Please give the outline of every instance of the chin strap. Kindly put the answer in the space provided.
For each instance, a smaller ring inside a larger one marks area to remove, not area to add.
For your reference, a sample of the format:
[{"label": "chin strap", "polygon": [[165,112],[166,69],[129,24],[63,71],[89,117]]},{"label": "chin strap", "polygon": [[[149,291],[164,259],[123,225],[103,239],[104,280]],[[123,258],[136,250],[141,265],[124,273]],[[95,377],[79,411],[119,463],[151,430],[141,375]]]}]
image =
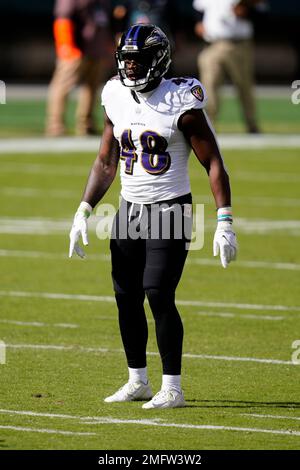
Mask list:
[{"label": "chin strap", "polygon": [[140,104],[140,101],[138,97],[136,92],[133,90],[131,90],[131,94],[134,100],[139,104]]}]

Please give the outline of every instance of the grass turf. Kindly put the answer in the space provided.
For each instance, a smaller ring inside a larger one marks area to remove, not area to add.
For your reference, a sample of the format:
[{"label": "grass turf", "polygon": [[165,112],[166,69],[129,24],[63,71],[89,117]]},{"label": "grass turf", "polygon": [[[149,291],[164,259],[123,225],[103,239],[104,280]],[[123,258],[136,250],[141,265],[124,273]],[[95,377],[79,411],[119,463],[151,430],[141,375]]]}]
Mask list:
[{"label": "grass turf", "polygon": [[[187,405],[184,409],[145,412],[140,403],[104,404],[102,399],[120,386],[127,380],[126,365],[118,331],[116,305],[109,298],[104,301],[33,297],[18,297],[15,292],[35,293],[82,294],[93,296],[113,296],[110,275],[108,241],[99,241],[91,229],[87,260],[67,259],[68,243],[68,228],[59,228],[58,222],[71,223],[90,165],[94,158],[92,154],[69,154],[13,155],[0,157],[0,183],[1,211],[0,215],[1,293],[0,339],[7,344],[7,364],[0,366],[0,449],[300,449],[300,436],[290,432],[300,432],[299,367],[295,365],[234,360],[229,358],[249,358],[291,361],[292,343],[299,338],[300,315],[299,276],[299,227],[290,223],[299,221],[299,150],[227,151],[223,154],[232,179],[234,210],[240,246],[239,260],[225,271],[220,265],[198,264],[212,259],[212,229],[206,232],[203,250],[191,252],[177,294],[178,301],[202,301],[205,305],[180,305],[185,332],[184,353],[209,357],[183,357],[183,384]],[[205,204],[206,221],[214,222],[215,212],[204,171],[192,156],[190,170],[194,199]],[[149,325],[149,354],[148,367],[154,392],[160,388],[161,367],[156,344],[153,320],[147,306]],[[117,205],[119,184],[117,178],[104,201]],[[30,228],[30,223],[37,220],[52,221],[45,233]],[[245,220],[252,223],[263,220],[263,230],[246,231]],[[31,349],[24,345],[58,346],[65,349]],[[247,261],[272,263],[264,267],[244,265]],[[295,268],[277,269],[273,263],[289,263]],[[37,415],[7,413],[3,410],[28,411]],[[276,229],[270,229],[269,222],[282,221]],[[226,427],[215,429],[200,429],[205,425]],[[210,306],[208,302],[223,302],[223,306]],[[274,434],[262,431],[279,431],[287,434]],[[92,422],[84,417],[101,417]],[[52,430],[53,434],[36,430]]]}]

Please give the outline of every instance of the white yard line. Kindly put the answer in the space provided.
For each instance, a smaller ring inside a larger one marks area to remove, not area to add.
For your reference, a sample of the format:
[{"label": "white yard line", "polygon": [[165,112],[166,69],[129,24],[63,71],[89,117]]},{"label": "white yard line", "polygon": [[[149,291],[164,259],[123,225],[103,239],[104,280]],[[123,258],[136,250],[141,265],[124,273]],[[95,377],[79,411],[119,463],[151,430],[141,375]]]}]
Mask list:
[{"label": "white yard line", "polygon": [[[10,250],[0,249],[0,257],[18,257],[57,260],[57,259],[66,260],[67,258],[67,253],[48,252],[23,250]],[[238,260],[236,264],[237,267],[258,269],[285,270],[297,271],[300,270],[300,264],[294,263],[275,262],[259,261],[242,261]],[[219,268],[220,264],[219,260],[206,258],[197,258],[190,256],[185,263],[190,264],[194,264],[198,265],[211,266]],[[110,261],[110,254],[87,254],[87,259],[97,261]],[[73,260],[81,261],[78,257],[74,257]]]},{"label": "white yard line", "polygon": [[[300,234],[300,220],[285,220],[263,219],[252,219],[240,218],[236,217],[235,220],[235,225],[240,233],[249,234],[270,234],[275,235],[278,233],[282,233],[290,235],[299,236]],[[214,223],[206,222],[205,229],[214,227]]]},{"label": "white yard line", "polygon": [[151,422],[150,424],[148,420],[132,420],[128,419],[106,418],[100,418],[98,422],[86,422],[86,424],[128,424],[150,426],[165,427],[169,427],[185,429],[211,430],[222,431],[232,431],[243,432],[264,433],[281,435],[296,436],[300,436],[300,431],[288,430],[278,430],[268,429],[254,428],[231,426],[205,425],[199,425],[179,423],[173,423]]},{"label": "white yard line", "polygon": [[[123,353],[123,349],[95,348],[90,348],[81,346],[77,346],[69,345],[71,346],[58,345],[36,344],[6,344],[6,347],[12,349],[26,349],[39,350],[68,351],[77,351],[87,353],[101,353],[108,354]],[[287,361],[275,359],[265,359],[261,358],[245,357],[225,356],[200,354],[184,353],[182,357],[193,359],[206,360],[217,360],[231,362],[250,362],[266,364],[283,365],[290,365],[294,366],[293,361]],[[148,352],[147,354],[150,356],[158,356],[158,352]]]},{"label": "white yard line", "polygon": [[[10,234],[45,235],[47,236],[59,234],[68,235],[72,223],[72,219],[65,218],[57,219],[36,217],[32,218],[6,217],[0,217],[0,233]],[[240,218],[235,218],[235,225],[239,233],[248,235],[255,234],[263,235],[270,234],[274,235],[281,234],[295,236],[300,236],[300,220],[284,220]],[[95,231],[99,222],[103,217],[94,215],[89,220],[89,225],[90,231]],[[215,230],[215,221],[209,219],[205,221],[205,230],[210,232]]]},{"label": "white yard line", "polygon": [[19,326],[48,327],[63,328],[67,329],[67,328],[71,329],[78,328],[79,325],[75,324],[63,323],[54,323],[54,324],[39,322],[27,322],[14,320],[4,319],[0,319],[0,323],[10,324]]},{"label": "white yard line", "polygon": [[[19,250],[8,250],[0,249],[0,257],[9,257],[30,258],[43,259],[58,260],[56,259],[67,260],[68,258],[68,253],[66,252],[64,253],[35,251]],[[110,255],[101,254],[99,255],[95,254],[95,255],[89,254],[91,255],[87,255],[87,259],[91,260],[104,261],[110,261]],[[81,261],[80,257],[75,257],[71,260]],[[300,264],[299,267],[300,270]]]},{"label": "white yard line", "polygon": [[[275,262],[259,261],[242,261],[238,259],[236,263],[236,267],[259,269],[284,270],[296,271],[300,270],[300,264],[294,263]],[[196,264],[201,265],[218,267],[219,269],[220,264],[219,260],[215,259],[200,258],[196,258],[189,256],[186,262],[188,264]],[[1,250],[0,255],[1,257]]]},{"label": "white yard line", "polygon": [[234,181],[246,181],[258,183],[260,182],[265,183],[282,183],[286,184],[299,183],[300,181],[300,176],[296,173],[279,172],[271,171],[269,173],[265,172],[237,171],[233,171],[229,173],[231,177]]},{"label": "white yard line", "polygon": [[[101,353],[105,354],[109,353],[114,354],[124,352],[120,349],[116,349],[110,350],[107,348],[91,348],[79,346],[72,346],[74,345],[67,346],[63,345],[37,344],[6,344],[6,348],[17,349],[27,349],[38,350],[69,351],[76,351],[88,353]],[[155,354],[157,353],[152,353]]]},{"label": "white yard line", "polygon": [[240,416],[251,417],[265,419],[278,419],[291,420],[295,420],[300,421],[300,417],[290,416],[284,415],[286,416],[278,415],[271,415],[267,414],[265,415],[261,414],[249,413],[240,413]]},{"label": "white yard line", "polygon": [[[54,165],[42,163],[18,163],[17,170],[18,168],[18,174],[22,173],[29,174],[53,175],[57,178],[63,176],[81,176],[88,175],[90,165],[84,166],[73,165],[71,166],[58,164]],[[6,163],[1,165],[1,173],[16,173],[16,163]],[[1,158],[0,161],[1,164]]]},{"label": "white yard line", "polygon": [[[240,204],[250,204],[252,207],[258,205],[256,206],[275,207],[277,206],[282,207],[300,207],[300,198],[288,198],[284,197],[280,198],[279,197],[253,196],[235,196],[234,199],[235,205]],[[193,194],[193,203],[206,203],[213,204],[214,202],[213,196],[206,194]]]},{"label": "white yard line", "polygon": [[[35,217],[29,218],[7,217],[0,217],[0,233],[9,234],[43,235],[45,236],[62,234],[60,235],[68,236],[72,223],[72,219],[66,218],[56,219]],[[101,216],[92,215],[89,220],[89,227],[90,231],[96,231],[97,225],[102,218]]]},{"label": "white yard line", "polygon": [[[36,413],[28,411],[7,410],[1,409],[0,413],[15,415],[22,415],[36,417],[58,418],[65,419],[76,419],[80,422],[83,422],[87,425],[95,425],[112,424],[129,425],[127,424],[142,426],[167,427],[182,429],[226,431],[230,431],[260,433],[265,433],[279,435],[296,436],[300,436],[300,432],[293,430],[285,430],[254,428],[233,426],[201,425],[186,423],[163,422],[159,419],[123,419],[107,417],[85,417],[69,415],[62,415],[46,413]],[[64,434],[91,435],[95,435],[95,433],[84,433],[68,431],[60,431],[44,429],[26,428],[14,426],[0,426],[3,429],[9,429],[23,431],[44,432]]]},{"label": "white yard line", "polygon": [[[80,294],[51,293],[43,292],[15,291],[8,291],[0,290],[0,296],[5,297],[35,298],[44,298],[58,300],[74,300],[98,302],[115,302],[115,297],[111,296],[103,296]],[[274,311],[300,311],[300,306],[275,305],[242,303],[222,302],[211,302],[195,300],[176,300],[176,304],[184,306],[207,307],[231,308],[251,310]]]},{"label": "white yard line", "polygon": [[[19,410],[1,409],[0,410],[0,414],[4,414],[19,415],[23,416],[40,417],[56,418],[67,419],[83,419],[78,416],[69,415],[63,414],[45,413],[41,412],[23,411]],[[94,419],[89,417],[88,419]]]},{"label": "white yard line", "polygon": [[202,355],[186,353],[182,355],[187,358],[202,359],[217,360],[233,362],[247,362],[262,363],[267,364],[288,365],[294,365],[292,361],[288,361],[272,359],[264,359],[245,357],[220,356],[214,355]]},{"label": "white yard line", "polygon": [[[87,138],[73,137],[64,137],[55,139],[40,137],[35,138],[25,138],[1,139],[0,148],[0,153],[6,154],[13,153],[37,153],[92,152],[97,152],[102,137],[91,137]],[[248,150],[270,148],[300,148],[300,138],[298,134],[292,135],[265,134],[259,135],[227,134],[218,134],[218,141],[221,149],[244,149]]]},{"label": "white yard line", "polygon": [[[51,197],[72,199],[78,197],[78,191],[74,190],[54,189],[47,189],[28,187],[18,187],[4,186],[0,188],[0,194],[11,197],[24,198],[24,197],[29,198],[47,198]],[[241,197],[237,196],[234,198],[235,204],[251,204],[251,206],[280,207],[300,207],[300,198],[289,198],[281,197],[283,198],[273,197]],[[194,203],[209,203],[213,204],[213,197],[207,194],[201,195],[193,195],[193,199]]]},{"label": "white yard line", "polygon": [[[39,417],[44,417],[54,419],[66,419],[82,421],[95,421],[102,420],[104,417],[94,416],[83,416],[64,414],[51,413],[37,412],[21,410],[0,409],[0,414],[5,414],[22,416]],[[163,421],[161,420],[163,419],[157,418],[146,420],[150,423]]]},{"label": "white yard line", "polygon": [[235,318],[251,320],[277,321],[281,321],[286,319],[287,317],[286,316],[282,316],[274,315],[270,316],[257,314],[237,314],[230,312],[214,312],[198,311],[200,312],[195,312],[195,314],[201,316],[214,317],[228,319]]},{"label": "white yard line", "polygon": [[96,434],[97,433],[91,432],[84,432],[66,431],[50,429],[45,429],[35,428],[16,426],[4,425],[0,425],[0,429],[7,430],[11,430],[21,432],[31,432],[42,433],[51,434],[76,436],[95,436]]},{"label": "white yard line", "polygon": [[44,298],[56,300],[78,300],[83,301],[106,302],[115,302],[115,298],[112,296],[100,296],[88,295],[55,293],[37,292],[32,292],[10,291],[0,291],[0,296],[16,297],[27,298]]},{"label": "white yard line", "polygon": [[[274,311],[300,311],[300,307],[298,306],[293,307],[293,306],[276,305],[256,304],[235,303],[225,302],[207,302],[203,301],[181,300],[176,300],[177,305],[190,306],[210,307],[225,308],[231,308],[251,310]],[[1,296],[1,290],[0,293]]]},{"label": "white yard line", "polygon": [[19,187],[2,187],[0,190],[0,194],[11,197],[25,198],[37,198],[35,197],[44,198],[67,198],[72,199],[78,197],[78,192],[74,190],[63,190],[34,188],[28,187],[29,188]]},{"label": "white yard line", "polygon": [[67,234],[70,230],[71,220],[61,219],[54,219],[26,218],[22,219],[18,218],[12,218],[0,217],[0,233],[13,234],[37,234],[41,235],[62,234]]}]

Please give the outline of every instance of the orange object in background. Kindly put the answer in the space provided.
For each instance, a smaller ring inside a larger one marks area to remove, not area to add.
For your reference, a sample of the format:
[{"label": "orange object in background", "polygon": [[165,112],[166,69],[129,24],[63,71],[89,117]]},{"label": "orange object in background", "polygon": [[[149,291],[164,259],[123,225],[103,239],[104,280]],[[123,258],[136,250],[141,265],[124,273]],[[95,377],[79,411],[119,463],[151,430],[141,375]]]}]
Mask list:
[{"label": "orange object in background", "polygon": [[74,25],[73,21],[67,18],[59,18],[54,21],[54,37],[55,41],[56,53],[59,59],[66,60],[72,60],[80,58],[82,54],[81,50],[76,46],[74,36]]}]

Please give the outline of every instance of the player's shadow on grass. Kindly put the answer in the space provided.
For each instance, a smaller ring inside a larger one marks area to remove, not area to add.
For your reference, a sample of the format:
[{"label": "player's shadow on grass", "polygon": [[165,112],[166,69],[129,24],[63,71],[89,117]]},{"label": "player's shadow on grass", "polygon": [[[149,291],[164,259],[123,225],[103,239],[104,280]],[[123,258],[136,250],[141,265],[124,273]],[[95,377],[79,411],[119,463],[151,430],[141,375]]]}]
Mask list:
[{"label": "player's shadow on grass", "polygon": [[263,402],[257,401],[230,400],[200,400],[192,399],[190,400],[186,400],[186,407],[207,409],[212,408],[212,409],[221,408],[239,408],[243,409],[252,408],[300,408],[300,402],[289,402],[267,401]]}]

